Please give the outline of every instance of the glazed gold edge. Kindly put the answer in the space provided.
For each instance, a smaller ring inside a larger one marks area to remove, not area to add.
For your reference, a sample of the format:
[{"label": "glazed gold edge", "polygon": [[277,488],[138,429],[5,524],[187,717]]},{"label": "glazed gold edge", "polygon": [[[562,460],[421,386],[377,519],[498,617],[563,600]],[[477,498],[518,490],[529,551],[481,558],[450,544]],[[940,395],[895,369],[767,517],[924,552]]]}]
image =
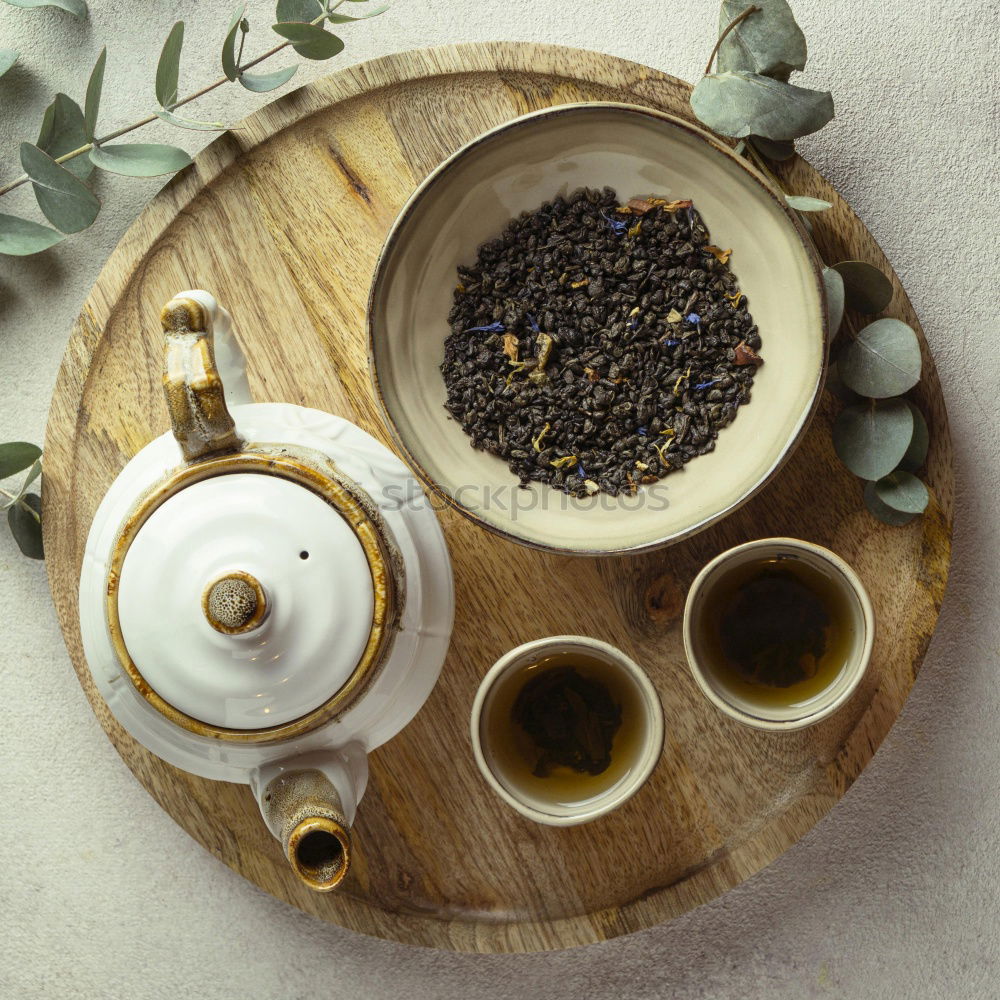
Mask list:
[{"label": "glazed gold edge", "polygon": [[[330,469],[330,474],[321,473],[309,463],[289,454],[268,451],[265,445],[254,445],[238,453],[213,456],[192,464],[181,466],[145,493],[119,528],[106,578],[105,605],[109,635],[120,666],[140,695],[170,721],[195,734],[228,742],[263,744],[303,735],[339,716],[364,693],[379,674],[391,648],[402,609],[405,591],[396,585],[399,558],[383,524],[376,527],[374,518],[346,484],[350,481]],[[208,478],[247,470],[279,476],[311,490],[336,510],[348,523],[364,550],[372,577],[375,604],[372,628],[358,664],[346,682],[331,697],[310,712],[280,725],[257,730],[241,730],[212,725],[185,714],[160,696],[145,679],[128,652],[122,633],[118,612],[118,588],[125,555],[145,521],[162,504],[182,490]]]},{"label": "glazed gold edge", "polygon": [[[819,407],[827,373],[831,338],[828,321],[827,300],[820,259],[803,225],[786,201],[778,195],[762,173],[707,131],[667,112],[628,103],[595,101],[566,103],[524,114],[488,130],[462,146],[439,164],[419,183],[402,207],[392,224],[377,258],[366,306],[367,351],[372,384],[379,410],[394,442],[422,482],[451,507],[480,527],[505,540],[533,549],[565,555],[587,557],[642,554],[654,551],[689,538],[736,511],[759,493],[790,458],[801,442]],[[813,382],[811,403],[803,414],[779,456],[751,488],[726,508],[674,534],[637,545],[598,549],[566,547],[526,538],[485,520],[450,496],[424,468],[408,448],[385,402],[376,361],[374,306],[385,280],[388,260],[395,249],[402,229],[437,177],[472,149],[530,121],[590,110],[615,109],[655,119],[690,132],[740,166],[778,206],[792,226],[809,262],[818,296],[821,337],[821,362]]]}]

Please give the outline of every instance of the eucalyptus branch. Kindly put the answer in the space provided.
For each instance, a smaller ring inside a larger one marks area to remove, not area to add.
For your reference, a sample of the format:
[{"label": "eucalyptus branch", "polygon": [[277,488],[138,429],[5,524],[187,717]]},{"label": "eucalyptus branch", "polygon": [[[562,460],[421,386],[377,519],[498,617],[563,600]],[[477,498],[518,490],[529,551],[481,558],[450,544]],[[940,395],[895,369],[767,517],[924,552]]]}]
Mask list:
[{"label": "eucalyptus branch", "polygon": [[[80,156],[101,145],[159,120],[158,115],[154,114],[95,139],[55,158],[54,162],[61,165]],[[169,111],[173,111],[232,81],[224,76],[189,95],[171,104]],[[258,65],[291,45],[291,41],[286,40],[244,65],[238,65],[238,71],[243,72]],[[0,197],[30,181],[28,174],[23,174],[0,188]],[[318,26],[327,19],[329,15],[346,1],[338,0],[308,24]],[[240,55],[241,57],[245,33],[242,34]]]}]

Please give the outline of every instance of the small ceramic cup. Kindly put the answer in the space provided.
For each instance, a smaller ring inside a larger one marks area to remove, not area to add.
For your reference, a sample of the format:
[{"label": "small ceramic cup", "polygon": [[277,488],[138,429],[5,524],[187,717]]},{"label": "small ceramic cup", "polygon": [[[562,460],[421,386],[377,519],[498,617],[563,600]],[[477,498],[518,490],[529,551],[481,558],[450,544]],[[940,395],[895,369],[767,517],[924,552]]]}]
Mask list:
[{"label": "small ceramic cup", "polygon": [[[649,777],[660,758],[664,740],[663,712],[659,698],[647,675],[632,659],[608,643],[582,636],[562,635],[537,640],[518,646],[501,657],[485,675],[474,700],[471,718],[471,736],[476,763],[487,782],[502,799],[523,815],[541,824],[556,826],[572,826],[588,822],[617,808],[633,796]],[[518,783],[503,765],[499,754],[491,743],[490,731],[503,731],[504,727],[513,726],[505,700],[503,681],[521,669],[554,656],[575,653],[600,662],[615,671],[617,686],[623,690],[629,705],[624,722],[631,727],[623,750],[617,735],[612,751],[612,765],[619,775],[609,787],[581,798],[574,798],[562,789],[560,794],[548,794],[544,784],[548,779]],[[506,718],[494,720],[494,713],[505,713]]]},{"label": "small ceramic cup", "polygon": [[[701,690],[714,705],[731,718],[754,728],[776,731],[801,730],[828,717],[847,701],[862,679],[871,658],[875,628],[874,612],[869,597],[856,573],[842,558],[824,547],[798,539],[779,537],[758,540],[737,546],[718,555],[703,568],[689,589],[683,619],[683,641],[689,667]],[[766,704],[736,691],[719,675],[705,646],[706,623],[702,619],[710,592],[732,571],[748,563],[768,558],[801,560],[825,575],[842,594],[849,612],[851,635],[849,650],[842,668],[825,688],[802,702],[788,706]]]}]

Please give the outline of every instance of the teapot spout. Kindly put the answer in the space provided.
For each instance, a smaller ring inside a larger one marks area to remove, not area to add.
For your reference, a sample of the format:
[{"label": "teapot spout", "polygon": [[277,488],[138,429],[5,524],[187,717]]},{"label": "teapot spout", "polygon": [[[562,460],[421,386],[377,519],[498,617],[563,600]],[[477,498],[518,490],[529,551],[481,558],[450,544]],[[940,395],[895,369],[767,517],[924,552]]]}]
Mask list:
[{"label": "teapot spout", "polygon": [[350,830],[357,804],[367,782],[367,758],[362,748],[353,746],[339,751],[315,753],[261,767],[252,776],[251,785],[266,825],[280,843],[294,873],[305,886],[316,892],[331,891],[341,884],[349,871],[352,859],[352,839]]}]

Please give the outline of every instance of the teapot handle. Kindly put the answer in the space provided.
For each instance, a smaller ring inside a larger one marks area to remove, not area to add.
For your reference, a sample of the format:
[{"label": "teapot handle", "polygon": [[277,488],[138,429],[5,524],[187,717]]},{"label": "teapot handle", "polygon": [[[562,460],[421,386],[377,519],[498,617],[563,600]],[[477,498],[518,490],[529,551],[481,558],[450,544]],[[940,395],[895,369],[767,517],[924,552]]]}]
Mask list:
[{"label": "teapot handle", "polygon": [[[195,462],[210,454],[239,451],[244,443],[237,433],[226,402],[250,402],[241,352],[229,332],[229,317],[212,296],[202,291],[180,292],[164,306],[161,312],[161,322],[165,335],[163,384],[173,432],[186,462]],[[216,361],[214,334],[216,326],[226,342],[225,350],[231,357],[234,393],[225,391]]]}]

